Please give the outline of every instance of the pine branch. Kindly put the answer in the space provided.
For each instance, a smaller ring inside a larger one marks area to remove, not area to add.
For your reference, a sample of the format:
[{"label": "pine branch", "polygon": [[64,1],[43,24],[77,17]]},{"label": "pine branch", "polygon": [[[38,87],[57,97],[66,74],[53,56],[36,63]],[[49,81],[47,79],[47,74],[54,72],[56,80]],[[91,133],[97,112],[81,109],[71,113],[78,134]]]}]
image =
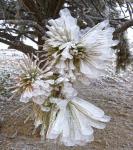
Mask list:
[{"label": "pine branch", "polygon": [[45,33],[45,32],[44,28],[34,21],[28,20],[6,20],[6,23],[18,25],[26,25],[32,27],[33,27],[40,32],[41,35],[44,35]]},{"label": "pine branch", "polygon": [[133,26],[133,20],[131,20],[126,22],[122,25],[122,26],[115,30],[114,34],[122,33],[122,32],[126,31],[129,27]]},{"label": "pine branch", "polygon": [[15,41],[17,38],[17,36],[12,36],[12,35],[5,32],[0,32],[0,37],[6,39],[10,41]]},{"label": "pine branch", "polygon": [[10,48],[15,49],[26,54],[33,54],[31,53],[35,54],[36,50],[37,49],[35,49],[31,46],[30,46],[18,41],[12,42],[14,41],[9,41],[6,39],[4,39],[0,37],[0,42],[1,42],[5,44],[9,45]]},{"label": "pine branch", "polygon": [[32,14],[37,22],[42,22],[42,21],[44,17],[41,11],[40,12],[40,8],[37,6],[37,2],[34,0],[21,0],[19,1],[23,4],[24,8],[25,8],[29,11],[28,12]]}]

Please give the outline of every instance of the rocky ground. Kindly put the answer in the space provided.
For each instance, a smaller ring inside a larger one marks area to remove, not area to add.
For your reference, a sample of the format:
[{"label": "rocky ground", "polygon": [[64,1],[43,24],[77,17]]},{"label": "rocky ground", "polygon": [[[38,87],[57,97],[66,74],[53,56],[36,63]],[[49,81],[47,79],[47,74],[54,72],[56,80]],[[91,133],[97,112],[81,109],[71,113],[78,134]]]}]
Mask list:
[{"label": "rocky ground", "polygon": [[[107,77],[102,80],[91,80],[88,85],[84,85],[79,82],[76,83],[77,90],[79,91],[79,95],[86,100],[87,100],[99,107],[103,109],[107,115],[111,116],[112,120],[108,124],[105,130],[95,130],[95,141],[83,147],[77,147],[67,148],[52,141],[45,141],[41,140],[38,133],[32,135],[33,128],[34,128],[32,119],[25,123],[23,123],[30,110],[25,109],[23,104],[19,102],[19,98],[15,97],[17,98],[11,100],[7,98],[7,96],[0,95],[0,150],[133,150],[133,73],[129,72],[130,73],[123,77],[116,77],[107,78]],[[5,63],[3,68],[6,68],[7,63]],[[15,66],[14,64],[10,66]]]}]

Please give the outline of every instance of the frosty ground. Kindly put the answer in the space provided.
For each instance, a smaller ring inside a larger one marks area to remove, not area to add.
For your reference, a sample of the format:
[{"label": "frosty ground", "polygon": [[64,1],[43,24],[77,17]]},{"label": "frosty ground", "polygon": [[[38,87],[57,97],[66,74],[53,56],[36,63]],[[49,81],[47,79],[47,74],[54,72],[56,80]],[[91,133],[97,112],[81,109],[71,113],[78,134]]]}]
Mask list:
[{"label": "frosty ground", "polygon": [[[23,109],[25,105],[19,102],[19,97],[15,97],[15,98],[11,100],[7,97],[11,94],[7,93],[0,95],[0,150],[69,150],[113,150],[133,150],[133,141],[132,143],[133,135],[132,133],[133,129],[133,74],[130,70],[123,75],[109,77],[105,77],[101,80],[89,80],[87,86],[77,81],[76,86],[80,96],[81,97],[89,101],[99,107],[103,109],[107,115],[111,116],[111,121],[107,126],[105,130],[95,130],[95,141],[83,147],[79,147],[67,148],[52,141],[47,141],[41,140],[37,130],[36,135],[31,135],[34,128],[33,122],[34,121],[30,119],[27,123],[24,123],[25,120],[30,111],[30,107],[29,109]],[[16,62],[22,58],[22,55],[14,52],[15,51],[9,50],[6,53],[3,49],[0,54],[0,70],[1,74],[4,70],[4,73],[12,74],[10,78],[12,80],[17,75],[18,71],[18,67]],[[11,82],[8,86],[10,86]]]}]

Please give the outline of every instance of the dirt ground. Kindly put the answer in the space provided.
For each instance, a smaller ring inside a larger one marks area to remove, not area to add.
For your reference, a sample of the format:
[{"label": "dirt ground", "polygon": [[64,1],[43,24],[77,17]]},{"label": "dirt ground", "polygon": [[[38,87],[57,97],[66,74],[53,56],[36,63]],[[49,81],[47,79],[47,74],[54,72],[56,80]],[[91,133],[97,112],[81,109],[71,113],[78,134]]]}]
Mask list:
[{"label": "dirt ground", "polygon": [[13,114],[13,112],[22,106],[17,98],[10,101],[1,97],[0,102],[1,129],[0,133],[0,150],[65,150],[69,149],[76,150],[89,150],[87,149],[94,150],[133,150],[133,90],[131,87],[127,88],[128,83],[124,82],[119,84],[114,81],[107,82],[109,83],[101,82],[91,82],[88,87],[77,83],[77,86],[81,96],[83,98],[90,101],[103,109],[107,114],[111,116],[111,122],[107,126],[105,130],[95,130],[95,141],[88,145],[84,147],[66,148],[57,144],[57,143],[41,141],[37,133],[34,135],[32,135],[33,127],[33,123],[31,119],[24,125],[24,121],[29,111],[21,110]]},{"label": "dirt ground", "polygon": [[[12,100],[7,99],[6,97],[0,96],[0,150],[133,150],[133,74],[131,73],[126,79],[122,78],[116,79],[106,78],[101,81],[97,80],[91,80],[88,86],[82,84],[78,82],[76,84],[77,90],[79,91],[79,95],[86,100],[87,100],[99,107],[103,109],[107,115],[111,116],[111,121],[104,130],[95,130],[95,141],[83,147],[71,147],[67,148],[52,141],[45,141],[40,139],[38,132],[34,135],[32,135],[33,128],[34,128],[32,119],[25,124],[24,125],[24,121],[30,110],[30,109],[26,110],[18,109],[23,107],[24,105],[19,102],[19,97]],[[15,111],[18,110],[20,111]]]}]

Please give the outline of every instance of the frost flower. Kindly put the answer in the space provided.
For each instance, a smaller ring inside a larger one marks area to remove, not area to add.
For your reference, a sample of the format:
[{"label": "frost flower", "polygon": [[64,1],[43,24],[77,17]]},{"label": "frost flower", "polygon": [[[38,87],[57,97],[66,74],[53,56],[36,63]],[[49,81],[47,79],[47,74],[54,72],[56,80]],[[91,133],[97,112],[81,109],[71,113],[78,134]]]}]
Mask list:
[{"label": "frost flower", "polygon": [[[90,78],[96,78],[102,75],[105,71],[106,64],[110,63],[113,56],[113,53],[111,47],[117,45],[119,41],[112,40],[113,36],[114,28],[113,28],[109,26],[109,22],[110,21],[106,20],[89,29],[85,29],[86,33],[79,29],[76,19],[72,17],[68,9],[64,9],[60,11],[60,18],[58,18],[54,20],[53,19],[49,20],[47,27],[50,30],[47,33],[48,38],[44,47],[48,48],[48,51],[50,51],[52,56],[56,59],[57,59],[55,67],[59,70],[60,74],[69,74],[72,76],[72,80],[75,80],[75,73],[78,72]],[[52,51],[49,50],[52,49]],[[70,79],[71,81],[71,76]]]},{"label": "frost flower", "polygon": [[55,99],[55,101],[57,105],[60,109],[54,118],[54,121],[50,122],[50,123],[46,136],[47,139],[55,139],[59,138],[61,143],[62,143],[66,146],[73,146],[80,145],[84,145],[94,140],[93,133],[93,127],[96,128],[101,129],[105,128],[105,123],[110,121],[110,117],[106,116],[103,111],[99,108],[88,102],[81,99],[77,97],[76,97],[69,101],[67,100]]},{"label": "frost flower", "polygon": [[38,80],[36,80],[31,86],[26,88],[21,95],[20,101],[26,103],[30,101],[31,99],[37,104],[42,105],[44,102],[48,97],[51,93],[51,88],[49,83],[49,79],[48,81]]},{"label": "frost flower", "polygon": [[16,91],[17,92],[20,94],[21,94],[20,101],[26,103],[32,100],[35,103],[39,105],[42,105],[46,99],[50,96],[52,88],[51,85],[54,84],[54,79],[53,81],[50,77],[52,74],[52,72],[46,68],[48,70],[42,70],[40,69],[36,60],[34,61],[30,60],[30,58],[25,58],[21,64],[20,64],[22,71],[22,72],[19,77],[19,80]]},{"label": "frost flower", "polygon": [[51,117],[52,117],[46,136],[47,139],[55,139],[59,138],[61,143],[62,143],[66,146],[84,145],[94,140],[93,133],[93,128],[104,129],[105,127],[105,123],[110,121],[110,117],[106,116],[103,111],[99,108],[88,102],[78,97],[77,96],[77,91],[73,88],[71,83],[67,82],[65,82],[63,87],[62,90],[62,94],[64,98],[65,99],[58,98],[54,98],[54,97],[50,99],[50,102],[56,104],[58,109],[56,109],[56,114],[53,118],[53,114]]},{"label": "frost flower", "polygon": [[60,17],[54,20],[52,19],[48,21],[49,25],[47,25],[48,30],[47,33],[47,38],[45,42],[44,48],[48,52],[41,56],[41,58],[48,57],[44,61],[44,65],[42,68],[43,60],[39,62],[39,59],[33,59],[25,58],[23,63],[20,65],[22,70],[17,87],[16,91],[21,95],[20,101],[25,103],[32,102],[32,106],[34,114],[34,121],[35,129],[39,127],[41,130],[40,135],[48,139],[57,139],[66,146],[84,145],[89,142],[93,141],[94,138],[93,133],[93,128],[103,129],[106,125],[106,123],[110,121],[110,117],[105,115],[103,110],[95,106],[89,102],[79,98],[77,90],[73,88],[73,84],[76,79],[78,75],[85,77],[92,78],[96,78],[102,75],[105,71],[106,64],[110,63],[113,55],[111,47],[117,45],[118,41],[112,40],[113,36],[114,28],[110,27],[108,21],[106,20],[98,24],[92,28],[82,30],[78,27],[76,19],[72,17],[68,9],[64,9],[60,11]]}]

